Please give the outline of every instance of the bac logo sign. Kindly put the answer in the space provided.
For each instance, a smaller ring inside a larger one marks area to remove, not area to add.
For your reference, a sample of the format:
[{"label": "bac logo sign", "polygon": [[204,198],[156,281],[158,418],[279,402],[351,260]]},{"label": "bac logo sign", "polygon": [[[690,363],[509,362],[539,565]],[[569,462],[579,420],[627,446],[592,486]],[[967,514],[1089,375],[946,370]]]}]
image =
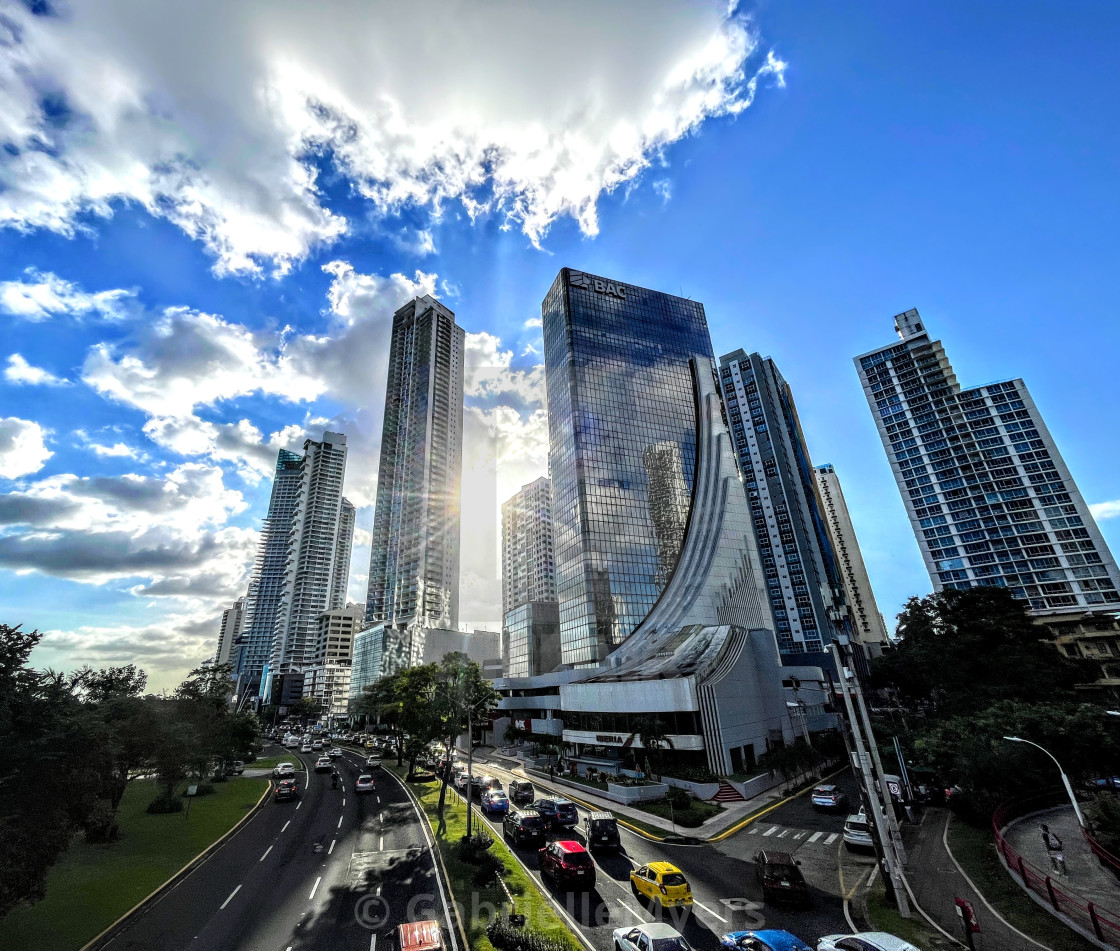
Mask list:
[{"label": "bac logo sign", "polygon": [[598,293],[607,294],[624,300],[626,285],[607,281],[598,278],[594,278],[581,272],[571,271],[568,284],[572,287],[593,290]]}]

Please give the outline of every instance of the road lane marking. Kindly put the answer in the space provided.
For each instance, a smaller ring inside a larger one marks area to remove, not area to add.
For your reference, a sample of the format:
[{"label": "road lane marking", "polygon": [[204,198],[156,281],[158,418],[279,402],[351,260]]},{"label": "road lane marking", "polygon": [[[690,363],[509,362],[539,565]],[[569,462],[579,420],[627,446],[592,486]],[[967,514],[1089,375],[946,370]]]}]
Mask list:
[{"label": "road lane marking", "polygon": [[795,833],[793,837],[796,841],[808,834],[806,830],[802,830]]},{"label": "road lane marking", "polygon": [[764,836],[769,836],[773,834],[778,830],[779,826],[773,826],[762,835]]},{"label": "road lane marking", "polygon": [[790,834],[791,829],[784,829],[782,832],[778,833],[777,838],[782,838]]},{"label": "road lane marking", "polygon": [[759,830],[758,827],[755,827],[751,826],[753,827],[749,830],[748,834],[751,835],[757,834]]},{"label": "road lane marking", "polygon": [[384,836],[382,835],[383,836],[379,836],[379,843],[378,847],[379,851],[384,849]]},{"label": "road lane marking", "polygon": [[807,841],[810,843],[816,842],[824,833],[822,831],[818,831],[812,834]]},{"label": "road lane marking", "polygon": [[375,951],[376,947],[376,934],[371,935],[370,951]]},{"label": "road lane marking", "polygon": [[258,862],[263,862],[264,860],[274,847],[270,845],[264,852]]},{"label": "road lane marking", "polygon": [[621,899],[616,899],[621,906],[628,911],[633,915],[640,920],[644,920],[642,916],[630,906],[625,902]]},{"label": "road lane marking", "polygon": [[288,820],[284,825],[281,830],[281,832],[286,831],[292,820]]},{"label": "road lane marking", "polygon": [[296,806],[297,812],[302,805],[302,799],[301,801],[297,803],[297,808]]},{"label": "road lane marking", "polygon": [[375,896],[376,894],[379,898],[381,894],[382,885],[378,884],[376,887],[375,892]]},{"label": "road lane marking", "polygon": [[376,801],[379,806],[381,804],[381,800],[379,795],[377,796],[376,797]]},{"label": "road lane marking", "polygon": [[312,900],[314,897],[321,881],[322,877],[323,876],[319,876],[316,881],[313,887],[309,896],[309,900]]},{"label": "road lane marking", "polygon": [[335,828],[340,828],[344,817],[340,816],[337,827]]},{"label": "road lane marking", "polygon": [[224,910],[242,886],[239,884],[231,893],[220,907],[220,910]]},{"label": "road lane marking", "polygon": [[342,800],[342,804],[343,808],[346,804],[346,800],[344,796]]},{"label": "road lane marking", "polygon": [[331,844],[328,850],[328,856],[332,853],[337,841],[338,840],[332,840]]},{"label": "road lane marking", "polygon": [[384,812],[379,813],[379,821],[383,824],[385,820],[384,817]]},{"label": "road lane marking", "polygon": [[833,833],[824,840],[823,844],[828,845],[832,844],[839,836],[839,833]]},{"label": "road lane marking", "polygon": [[722,922],[726,924],[728,920],[712,909],[696,900],[694,896],[693,900],[694,904],[715,917]]}]

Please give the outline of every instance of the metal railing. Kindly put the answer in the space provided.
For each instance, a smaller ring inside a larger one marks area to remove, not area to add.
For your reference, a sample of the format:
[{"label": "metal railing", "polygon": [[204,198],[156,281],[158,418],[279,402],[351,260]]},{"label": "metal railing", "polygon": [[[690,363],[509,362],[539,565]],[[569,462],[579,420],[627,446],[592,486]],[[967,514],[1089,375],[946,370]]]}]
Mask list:
[{"label": "metal railing", "polygon": [[[1090,928],[1098,939],[1110,944],[1120,944],[1120,914],[1110,910],[1103,909],[1055,881],[1050,871],[1041,869],[1025,859],[1004,836],[1003,831],[1013,820],[1067,802],[1063,788],[1057,787],[1031,796],[1013,799],[1000,805],[993,815],[992,824],[997,848],[1008,870],[1019,877],[1023,886],[1047,902],[1055,911],[1082,926]],[[1112,869],[1120,869],[1120,861],[1101,847],[1083,830],[1087,842],[1094,853]]]}]

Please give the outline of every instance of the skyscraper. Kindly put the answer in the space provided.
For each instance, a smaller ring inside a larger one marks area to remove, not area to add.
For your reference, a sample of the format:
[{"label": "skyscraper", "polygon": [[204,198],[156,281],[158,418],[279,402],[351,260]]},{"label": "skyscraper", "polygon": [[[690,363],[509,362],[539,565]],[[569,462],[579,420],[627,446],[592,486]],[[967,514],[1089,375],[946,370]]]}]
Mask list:
[{"label": "skyscraper", "polygon": [[917,310],[909,310],[893,318],[900,341],[854,358],[856,366],[935,590],[990,585],[1007,587],[1039,616],[1077,611],[1115,611],[1120,603],[1120,571],[1022,379],[1015,379],[962,390],[939,340],[932,340]]},{"label": "skyscraper", "polygon": [[453,628],[458,624],[460,549],[460,488],[462,453],[464,331],[455,324],[454,313],[427,295],[410,302],[394,313],[367,598],[367,621],[400,627],[418,623]]},{"label": "skyscraper", "polygon": [[824,514],[844,586],[853,635],[857,640],[869,646],[886,644],[888,639],[886,627],[876,602],[838,476],[831,464],[816,466],[815,472]]},{"label": "skyscraper", "polygon": [[247,598],[242,633],[239,639],[239,663],[235,673],[246,686],[259,685],[271,654],[278,612],[283,595],[290,529],[302,480],[302,455],[281,448],[278,455],[268,511],[262,527],[255,564]]},{"label": "skyscraper", "polygon": [[330,595],[328,609],[333,610],[340,609],[346,605],[350,573],[353,540],[356,518],[356,509],[350,501],[343,496],[340,505],[335,560],[332,570]]},{"label": "skyscraper", "polygon": [[724,405],[747,495],[783,659],[795,663],[832,664],[826,653],[836,636],[848,633],[842,581],[817,494],[815,475],[790,388],[772,359],[738,350],[720,358],[720,376]]},{"label": "skyscraper", "polygon": [[215,658],[215,663],[219,665],[231,662],[234,644],[240,635],[244,619],[245,597],[241,597],[223,612]]},{"label": "skyscraper", "polygon": [[525,486],[502,505],[503,646],[504,666],[509,676],[527,676],[550,671],[560,663],[559,618],[556,590],[552,517],[551,481],[546,477],[542,477]]},{"label": "skyscraper", "polygon": [[[714,359],[702,304],[564,268],[555,280],[542,305],[548,401],[557,581],[562,659],[565,664],[599,664],[649,613],[662,589],[673,558],[671,532],[687,519],[687,498],[693,487],[697,424],[691,359],[698,358],[711,373]],[[679,483],[688,489],[683,495],[672,487]]]},{"label": "skyscraper", "polygon": [[301,669],[310,665],[315,647],[318,617],[325,611],[345,604],[344,596],[348,579],[334,576],[344,568],[348,574],[353,527],[353,507],[345,503],[350,512],[348,528],[342,495],[347,453],[346,436],[326,431],[321,441],[304,441],[300,483],[290,527],[283,594],[278,609],[269,667],[273,673]]}]

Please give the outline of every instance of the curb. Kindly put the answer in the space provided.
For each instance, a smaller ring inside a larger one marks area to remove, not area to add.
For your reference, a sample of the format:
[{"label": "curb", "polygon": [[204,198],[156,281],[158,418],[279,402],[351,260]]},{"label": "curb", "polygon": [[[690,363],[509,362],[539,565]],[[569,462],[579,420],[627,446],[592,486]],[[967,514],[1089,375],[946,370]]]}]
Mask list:
[{"label": "curb", "polygon": [[131,917],[156,901],[164,893],[213,855],[222,845],[245,825],[260,809],[272,789],[272,782],[269,780],[264,791],[254,806],[233,826],[148,895],[113,922],[100,933],[80,948],[79,951],[94,951],[102,947],[115,937]]}]

